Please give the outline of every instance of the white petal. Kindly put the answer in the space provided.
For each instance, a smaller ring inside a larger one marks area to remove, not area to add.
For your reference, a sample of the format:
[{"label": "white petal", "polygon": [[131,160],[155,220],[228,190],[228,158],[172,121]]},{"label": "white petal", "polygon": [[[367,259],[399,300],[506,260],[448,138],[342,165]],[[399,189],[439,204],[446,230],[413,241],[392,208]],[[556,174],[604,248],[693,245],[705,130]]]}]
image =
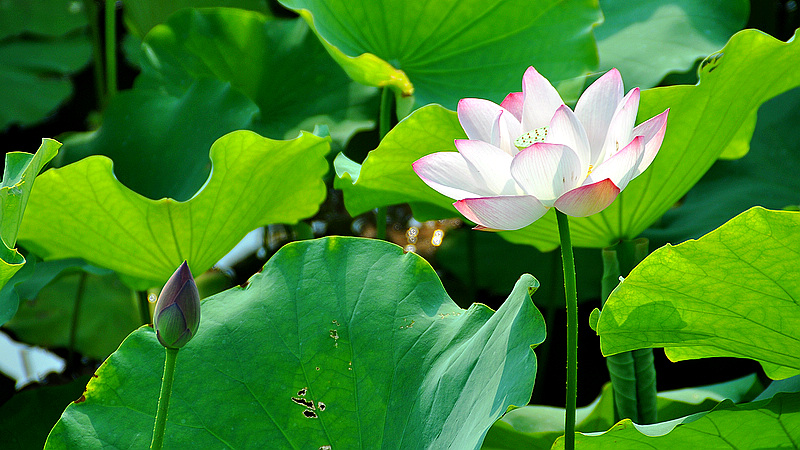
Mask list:
[{"label": "white petal", "polygon": [[634,128],[633,133],[634,136],[643,136],[645,144],[644,155],[637,168],[637,172],[634,177],[643,172],[647,169],[654,159],[660,148],[665,134],[669,109],[662,113],[646,121]]},{"label": "white petal", "polygon": [[558,144],[536,143],[523,150],[515,156],[511,164],[511,172],[512,176],[525,192],[536,197],[546,206],[552,206],[553,202],[562,194],[581,185],[587,174],[581,170],[581,161],[571,148]]},{"label": "white petal", "polygon": [[494,230],[514,230],[522,228],[541,218],[549,209],[533,196],[524,195],[520,196],[506,196],[479,198],[470,198],[457,201],[454,205],[466,218],[484,228]]},{"label": "white petal", "polygon": [[496,147],[481,141],[473,140],[456,140],[455,144],[459,152],[470,167],[471,173],[480,178],[480,182],[491,192],[496,195],[514,195],[523,193],[511,176],[510,171],[512,156]]},{"label": "white petal", "polygon": [[551,84],[532,67],[529,67],[524,74],[522,87],[523,91],[522,132],[528,132],[548,125],[555,111],[564,103],[557,91]]},{"label": "white petal", "polygon": [[496,195],[486,185],[480,175],[474,172],[459,152],[440,152],[425,156],[414,162],[412,166],[417,175],[430,187],[446,196],[457,200],[466,198]]},{"label": "white petal", "polygon": [[588,87],[581,96],[576,105],[575,114],[584,126],[592,152],[591,164],[595,164],[598,160],[613,116],[623,96],[624,91],[622,79],[617,69],[611,69]]},{"label": "white petal", "polygon": [[519,129],[520,128],[519,121],[509,112],[499,105],[487,100],[471,98],[466,98],[459,101],[457,108],[457,112],[460,124],[469,138],[479,140],[497,145],[497,142],[493,142],[494,134],[493,132],[499,115],[505,121],[510,133],[515,134],[520,134]]},{"label": "white petal", "polygon": [[632,140],[633,136],[632,132],[638,110],[639,100],[639,89],[634,87],[619,104],[610,123],[603,147],[598,160],[593,164],[595,167],[612,156],[624,147]]},{"label": "white petal", "polygon": [[637,170],[645,154],[644,136],[636,136],[625,148],[621,150],[594,169],[587,179],[584,184],[590,184],[607,178],[611,180],[620,190],[624,190],[628,183],[640,173]]},{"label": "white petal", "polygon": [[515,139],[520,133],[520,128],[519,124],[509,111],[504,110],[500,112],[495,120],[491,133],[492,137],[489,143],[501,149],[510,156],[516,155],[519,150],[514,144]]},{"label": "white petal", "polygon": [[563,105],[558,108],[550,122],[547,132],[545,142],[550,143],[562,144],[567,146],[574,150],[580,160],[582,173],[587,173],[591,159],[591,153],[587,136],[582,125],[576,116],[569,107]]},{"label": "white petal", "polygon": [[582,186],[572,190],[566,193],[557,199],[554,206],[560,211],[568,215],[575,217],[584,217],[598,213],[607,207],[615,200],[621,190],[609,179],[605,179],[595,183]]}]

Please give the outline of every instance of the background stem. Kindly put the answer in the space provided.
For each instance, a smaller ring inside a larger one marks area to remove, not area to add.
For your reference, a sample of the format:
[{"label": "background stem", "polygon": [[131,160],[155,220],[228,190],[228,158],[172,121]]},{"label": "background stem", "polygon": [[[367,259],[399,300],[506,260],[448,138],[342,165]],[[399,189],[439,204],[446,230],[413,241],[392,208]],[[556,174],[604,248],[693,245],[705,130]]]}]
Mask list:
[{"label": "background stem", "polygon": [[[383,87],[381,94],[379,121],[378,123],[380,140],[382,141],[392,128],[391,119],[392,116],[391,111],[393,104],[393,93],[390,87]],[[386,231],[388,210],[387,206],[377,208],[376,217],[377,239],[386,240]]]},{"label": "background stem", "polygon": [[575,269],[573,252],[570,235],[568,217],[560,211],[556,210],[560,238],[565,287],[567,322],[567,383],[565,429],[565,449],[570,450],[575,449],[575,420],[577,389],[577,356],[578,334],[578,312]]},{"label": "background stem", "polygon": [[148,299],[149,295],[147,291],[138,291],[136,292],[138,299],[140,318],[144,325],[151,323],[150,308]]},{"label": "background stem", "polygon": [[105,48],[106,70],[107,94],[107,99],[113,98],[117,91],[116,56],[116,33],[115,29],[116,21],[116,0],[106,0],[105,5]]},{"label": "background stem", "polygon": [[161,388],[151,444],[150,448],[153,450],[160,450],[162,447],[167,415],[171,394],[177,355],[179,349],[175,348],[166,348],[166,356]]},{"label": "background stem", "polygon": [[68,344],[67,374],[73,372],[75,365],[75,356],[74,356],[81,305],[84,294],[86,282],[88,276],[88,272],[81,272],[76,291],[75,296],[72,319],[70,328]]}]

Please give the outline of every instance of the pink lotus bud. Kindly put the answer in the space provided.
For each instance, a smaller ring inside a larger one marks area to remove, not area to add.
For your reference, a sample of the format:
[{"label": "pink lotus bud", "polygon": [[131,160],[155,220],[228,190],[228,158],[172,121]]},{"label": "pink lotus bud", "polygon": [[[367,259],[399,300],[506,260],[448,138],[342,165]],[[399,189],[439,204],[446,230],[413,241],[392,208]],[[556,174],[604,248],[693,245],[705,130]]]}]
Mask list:
[{"label": "pink lotus bud", "polygon": [[185,260],[165,284],[159,296],[155,307],[153,321],[159,342],[164,346],[170,348],[181,348],[196,334],[200,320],[200,302],[199,293],[193,277],[186,261]]}]

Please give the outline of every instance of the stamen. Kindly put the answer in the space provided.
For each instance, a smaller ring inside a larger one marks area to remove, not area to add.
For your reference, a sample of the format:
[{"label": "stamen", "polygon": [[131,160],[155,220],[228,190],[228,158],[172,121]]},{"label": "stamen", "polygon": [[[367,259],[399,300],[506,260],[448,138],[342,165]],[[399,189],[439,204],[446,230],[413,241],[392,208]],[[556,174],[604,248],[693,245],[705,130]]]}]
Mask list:
[{"label": "stamen", "polygon": [[588,170],[587,176],[591,174],[593,170],[593,167],[590,163]]}]

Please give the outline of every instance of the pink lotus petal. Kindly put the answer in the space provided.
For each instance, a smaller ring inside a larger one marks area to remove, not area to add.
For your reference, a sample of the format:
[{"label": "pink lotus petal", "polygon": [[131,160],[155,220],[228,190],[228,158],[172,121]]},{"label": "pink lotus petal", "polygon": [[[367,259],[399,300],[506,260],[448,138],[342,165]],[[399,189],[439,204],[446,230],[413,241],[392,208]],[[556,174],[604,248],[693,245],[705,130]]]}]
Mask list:
[{"label": "pink lotus petal", "polygon": [[643,158],[645,153],[644,136],[636,136],[631,143],[593,170],[593,171],[584,183],[588,185],[608,178],[618,187],[620,191],[624,190],[628,183],[641,172],[636,171]]},{"label": "pink lotus petal", "polygon": [[576,105],[575,114],[584,126],[592,152],[590,163],[596,166],[600,156],[608,129],[614,114],[623,97],[624,91],[622,79],[617,69],[611,69],[588,87],[581,96]]},{"label": "pink lotus petal", "polygon": [[[488,100],[471,98],[466,98],[459,101],[457,108],[457,112],[460,124],[469,138],[483,141],[498,145],[493,140],[493,132],[498,116],[502,117],[511,133],[520,134],[519,129],[519,122],[515,117],[502,107]],[[500,114],[505,111],[507,114]]]},{"label": "pink lotus petal", "polygon": [[511,164],[511,175],[525,192],[536,197],[546,206],[552,206],[553,202],[562,194],[581,185],[586,177],[586,172],[582,168],[580,159],[571,148],[564,145],[544,143],[539,142],[527,147],[514,157]]},{"label": "pink lotus petal", "polygon": [[414,162],[412,166],[417,175],[429,186],[440,193],[450,198],[457,199],[495,195],[486,185],[481,176],[475,173],[459,152],[440,152],[425,156]]},{"label": "pink lotus petal", "polygon": [[560,211],[568,215],[575,217],[585,217],[598,213],[610,205],[615,199],[621,190],[609,179],[604,180],[591,184],[578,187],[564,194],[556,200],[554,206]]},{"label": "pink lotus petal", "polygon": [[547,132],[546,142],[566,145],[575,151],[580,160],[580,171],[584,174],[588,172],[589,165],[591,162],[591,152],[586,134],[581,123],[569,107],[562,105],[557,109],[550,122]]},{"label": "pink lotus petal", "polygon": [[514,230],[522,228],[534,222],[544,215],[548,209],[535,197],[527,195],[519,196],[505,196],[463,199],[454,203],[455,208],[469,220],[487,229],[500,230]]},{"label": "pink lotus petal", "polygon": [[470,167],[471,173],[494,195],[510,195],[523,194],[517,186],[510,173],[510,167],[512,160],[512,156],[492,145],[482,141],[472,140],[456,140],[455,145],[461,155]]},{"label": "pink lotus petal", "polygon": [[600,157],[598,160],[598,165],[615,154],[630,142],[633,137],[632,132],[635,122],[638,110],[639,100],[639,88],[634,88],[629,92],[617,106],[615,113],[611,120]]},{"label": "pink lotus petal", "polygon": [[513,114],[517,120],[521,122],[522,118],[523,104],[523,92],[512,92],[514,93],[509,93],[501,103],[500,106],[501,106]]},{"label": "pink lotus petal", "polygon": [[522,86],[523,90],[523,108],[521,124],[523,132],[528,132],[535,129],[547,126],[556,110],[564,103],[557,91],[549,82],[532,67],[529,67],[524,74]]},{"label": "pink lotus petal", "polygon": [[643,136],[645,144],[644,155],[637,168],[637,171],[634,177],[645,171],[655,158],[662,144],[665,134],[669,109],[662,113],[644,122],[633,129],[633,136]]}]

